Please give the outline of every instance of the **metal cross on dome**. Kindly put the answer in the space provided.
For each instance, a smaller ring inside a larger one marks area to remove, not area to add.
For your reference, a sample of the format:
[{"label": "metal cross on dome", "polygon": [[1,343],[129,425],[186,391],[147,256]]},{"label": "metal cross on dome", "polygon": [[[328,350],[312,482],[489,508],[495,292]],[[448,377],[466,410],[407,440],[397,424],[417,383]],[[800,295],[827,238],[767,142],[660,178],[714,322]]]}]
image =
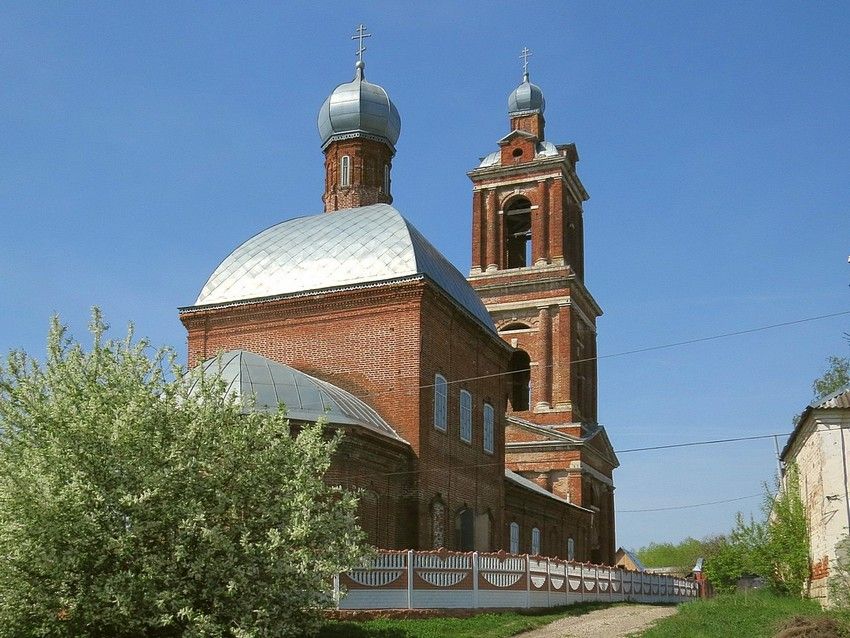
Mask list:
[{"label": "metal cross on dome", "polygon": [[362,55],[366,48],[363,44],[364,38],[372,37],[372,34],[366,33],[366,27],[361,23],[356,30],[356,34],[351,37],[352,40],[359,40],[357,52],[358,61],[362,61]]},{"label": "metal cross on dome", "polygon": [[528,74],[528,58],[533,55],[531,51],[526,47],[523,47],[520,57],[523,61],[523,74],[526,75]]}]

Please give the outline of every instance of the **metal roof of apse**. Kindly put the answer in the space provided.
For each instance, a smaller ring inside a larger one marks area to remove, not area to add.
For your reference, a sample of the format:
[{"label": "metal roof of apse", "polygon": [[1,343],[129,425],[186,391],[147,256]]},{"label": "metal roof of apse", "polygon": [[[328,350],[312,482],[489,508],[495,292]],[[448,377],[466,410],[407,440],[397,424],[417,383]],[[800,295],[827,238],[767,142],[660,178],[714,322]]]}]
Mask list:
[{"label": "metal roof of apse", "polygon": [[[221,377],[226,387],[226,392],[240,398],[253,397],[252,411],[265,412],[275,412],[281,403],[285,405],[287,416],[292,420],[314,422],[323,416],[331,425],[360,426],[399,441],[404,441],[388,423],[373,409],[364,402],[341,388],[301,372],[296,369],[245,350],[232,350],[220,354]],[[217,371],[218,358],[211,358],[200,364],[205,373]]]},{"label": "metal roof of apse", "polygon": [[[558,156],[559,154],[557,147],[549,141],[544,141],[536,144],[535,158],[554,157]],[[489,154],[480,161],[479,168],[483,168],[502,164],[501,163],[501,151],[496,151]]]},{"label": "metal roof of apse", "polygon": [[214,305],[281,295],[387,281],[425,275],[491,331],[496,332],[491,317],[478,296],[461,273],[394,208],[386,204],[368,206],[288,220],[264,230],[239,246],[212,273],[195,302],[195,306]]},{"label": "metal roof of apse", "polygon": [[398,111],[383,87],[369,82],[365,80],[364,71],[365,63],[357,62],[355,78],[350,82],[341,84],[336,87],[320,108],[317,124],[323,147],[331,140],[361,134],[373,136],[389,141],[394,146],[400,136],[401,120]]}]

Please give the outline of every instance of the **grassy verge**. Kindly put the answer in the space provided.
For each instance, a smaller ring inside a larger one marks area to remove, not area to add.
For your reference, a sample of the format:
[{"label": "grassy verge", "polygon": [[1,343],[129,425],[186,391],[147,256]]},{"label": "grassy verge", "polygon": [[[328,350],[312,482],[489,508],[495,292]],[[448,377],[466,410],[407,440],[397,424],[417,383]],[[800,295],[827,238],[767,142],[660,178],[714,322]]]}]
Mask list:
[{"label": "grassy verge", "polygon": [[[795,617],[803,617],[814,620],[833,619],[846,627],[847,616],[822,611],[815,601],[776,596],[768,592],[751,592],[746,594],[727,595],[708,600],[701,600],[681,605],[677,614],[662,620],[653,628],[641,634],[640,638],[731,638],[735,637],[758,638],[773,638],[789,620]],[[796,636],[832,636],[837,634],[805,633],[790,633]],[[839,635],[850,636],[845,630]]]},{"label": "grassy verge", "polygon": [[506,612],[500,613],[486,613],[465,618],[439,618],[398,620],[380,619],[361,622],[328,622],[319,634],[319,638],[444,638],[450,636],[454,638],[506,638],[547,624],[566,616],[577,616],[593,610],[611,606],[603,603],[585,603],[557,609],[550,609],[543,613]]}]

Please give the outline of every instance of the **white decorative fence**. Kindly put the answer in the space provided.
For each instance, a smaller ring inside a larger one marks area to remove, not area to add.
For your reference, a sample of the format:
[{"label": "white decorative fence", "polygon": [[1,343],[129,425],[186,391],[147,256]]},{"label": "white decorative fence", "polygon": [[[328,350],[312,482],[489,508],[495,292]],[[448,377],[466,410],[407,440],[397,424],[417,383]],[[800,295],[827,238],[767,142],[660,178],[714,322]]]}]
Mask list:
[{"label": "white decorative fence", "polygon": [[630,601],[650,603],[678,603],[697,598],[699,594],[698,584],[694,580],[583,563],[570,562],[537,556],[490,553],[391,551],[381,550],[369,565],[341,574],[334,582],[337,606],[341,609],[512,608],[547,607],[568,605],[584,601]]}]

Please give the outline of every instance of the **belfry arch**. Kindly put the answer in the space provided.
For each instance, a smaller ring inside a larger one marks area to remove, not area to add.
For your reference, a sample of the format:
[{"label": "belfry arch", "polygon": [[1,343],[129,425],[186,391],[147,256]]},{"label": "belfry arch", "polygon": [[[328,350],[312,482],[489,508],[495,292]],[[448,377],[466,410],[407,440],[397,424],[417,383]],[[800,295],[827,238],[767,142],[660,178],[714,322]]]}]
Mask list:
[{"label": "belfry arch", "polygon": [[504,224],[505,268],[515,268],[526,267],[532,265],[532,244],[531,203],[528,198],[521,196],[510,200],[504,210]]}]

